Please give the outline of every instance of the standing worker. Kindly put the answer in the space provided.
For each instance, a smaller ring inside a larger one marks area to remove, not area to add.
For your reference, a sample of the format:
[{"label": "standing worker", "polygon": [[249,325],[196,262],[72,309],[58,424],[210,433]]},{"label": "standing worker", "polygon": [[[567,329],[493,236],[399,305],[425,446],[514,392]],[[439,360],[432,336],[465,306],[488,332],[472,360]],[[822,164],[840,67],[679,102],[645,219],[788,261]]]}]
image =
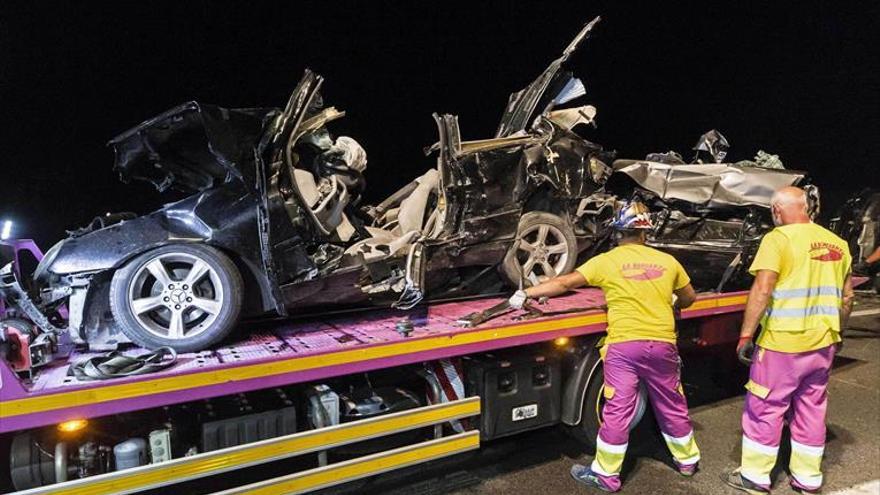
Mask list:
[{"label": "standing worker", "polygon": [[[850,278],[851,257],[846,242],[824,228],[811,222],[804,191],[795,187],[786,187],[776,192],[771,199],[771,208],[776,228],[764,236],[750,270],[755,277],[747,302],[737,352],[744,362],[753,354],[742,422],[743,433],[741,467],[725,475],[724,479],[730,486],[752,494],[768,493],[771,485],[770,473],[776,461],[784,419],[788,419],[791,436],[791,456],[789,464],[792,488],[813,493],[822,486],[821,463],[825,441],[826,389],[835,349],[850,313],[854,296]],[[762,327],[755,353],[752,338],[760,322]]]},{"label": "standing worker", "polygon": [[636,412],[640,381],[645,384],[663,435],[681,474],[688,476],[695,474],[700,455],[694,437],[680,380],[680,360],[676,346],[676,335],[673,308],[673,293],[677,296],[676,308],[686,308],[694,302],[696,294],[684,269],[673,257],[645,245],[646,231],[653,228],[647,208],[640,202],[632,201],[619,211],[613,223],[619,246],[591,259],[572,273],[560,276],[525,290],[517,291],[510,299],[510,305],[520,309],[528,298],[552,297],[585,285],[598,286],[603,290],[608,308],[608,328],[602,352],[605,372],[603,422],[598,433],[596,456],[590,467],[575,465],[570,472],[577,481],[605,491],[614,492],[621,488],[620,471],[628,444],[629,428]]}]

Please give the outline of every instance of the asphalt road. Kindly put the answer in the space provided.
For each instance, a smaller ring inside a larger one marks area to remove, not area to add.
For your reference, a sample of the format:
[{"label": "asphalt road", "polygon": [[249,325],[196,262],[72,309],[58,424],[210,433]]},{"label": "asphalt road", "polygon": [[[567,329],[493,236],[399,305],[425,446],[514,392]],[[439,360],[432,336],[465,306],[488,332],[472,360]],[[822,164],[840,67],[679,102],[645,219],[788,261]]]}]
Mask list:
[{"label": "asphalt road", "polygon": [[[331,490],[335,493],[406,495],[450,494],[457,495],[496,495],[518,493],[582,494],[589,491],[569,478],[569,468],[574,463],[588,463],[592,458],[560,428],[551,428],[485,444],[480,451],[416,468],[388,474],[370,481]],[[824,463],[825,493],[880,494],[880,414],[880,297],[863,292],[859,296],[844,348],[836,362],[829,387],[828,438]],[[628,453],[623,474],[625,480],[623,493],[646,494],[714,494],[737,493],[720,482],[719,474],[737,466],[740,453],[740,421],[744,393],[737,385],[742,376],[719,377],[704,370],[712,364],[692,359],[685,362],[685,382],[698,442],[702,452],[701,470],[691,479],[682,478],[670,466],[670,460],[662,443],[651,441]],[[775,472],[775,493],[790,493],[786,471],[788,449],[783,447]]]}]

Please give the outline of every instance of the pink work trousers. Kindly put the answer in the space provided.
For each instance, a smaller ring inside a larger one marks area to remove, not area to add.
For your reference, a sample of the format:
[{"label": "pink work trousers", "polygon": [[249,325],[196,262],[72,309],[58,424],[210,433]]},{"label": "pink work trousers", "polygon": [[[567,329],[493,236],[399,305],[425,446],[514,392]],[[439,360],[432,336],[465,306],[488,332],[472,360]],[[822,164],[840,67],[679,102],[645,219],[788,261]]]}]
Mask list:
[{"label": "pink work trousers", "polygon": [[[699,460],[699,452],[693,437],[693,430],[688,414],[687,404],[680,382],[681,361],[675,344],[666,342],[642,340],[609,344],[604,358],[605,390],[606,402],[603,409],[603,421],[598,434],[597,456],[601,462],[604,448],[617,452],[625,451],[629,436],[629,429],[637,409],[640,382],[644,383],[659,426],[678,466],[691,466]],[[612,491],[620,488],[619,472],[596,472],[601,470],[600,462],[593,462],[593,470]]]},{"label": "pink work trousers", "polygon": [[834,345],[817,350],[798,353],[786,353],[758,348],[753,359],[742,418],[743,440],[742,475],[765,489],[770,487],[769,475],[775,461],[781,438],[784,421],[788,419],[792,446],[791,473],[796,485],[810,489],[818,489],[822,482],[818,464],[823,453],[826,433],[825,419],[827,404],[827,386],[835,350]]}]

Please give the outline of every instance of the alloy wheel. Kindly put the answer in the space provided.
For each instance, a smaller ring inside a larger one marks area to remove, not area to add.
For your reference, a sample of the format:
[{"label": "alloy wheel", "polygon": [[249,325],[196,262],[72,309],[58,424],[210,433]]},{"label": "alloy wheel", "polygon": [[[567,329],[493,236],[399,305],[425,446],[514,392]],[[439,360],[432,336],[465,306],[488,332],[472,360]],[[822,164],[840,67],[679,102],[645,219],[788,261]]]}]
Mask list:
[{"label": "alloy wheel", "polygon": [[153,335],[168,339],[180,339],[193,337],[208,328],[218,318],[226,296],[217,270],[204,260],[194,255],[186,253],[163,253],[151,259],[139,267],[129,286],[129,306],[138,324]]},{"label": "alloy wheel", "polygon": [[561,230],[554,225],[538,224],[528,228],[521,233],[516,255],[524,277],[534,284],[542,282],[561,274],[568,261],[570,248],[567,244],[565,236]]}]

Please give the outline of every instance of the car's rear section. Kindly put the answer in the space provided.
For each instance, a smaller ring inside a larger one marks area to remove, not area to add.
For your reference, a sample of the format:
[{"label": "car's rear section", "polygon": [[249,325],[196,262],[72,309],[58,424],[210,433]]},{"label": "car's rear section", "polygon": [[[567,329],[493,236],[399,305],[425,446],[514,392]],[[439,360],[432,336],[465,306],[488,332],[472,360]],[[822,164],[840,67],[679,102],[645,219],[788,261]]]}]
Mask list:
[{"label": "car's rear section", "polygon": [[649,236],[648,243],[673,255],[684,265],[698,290],[715,290],[743,288],[749,281],[747,270],[764,234],[773,228],[770,201],[774,191],[785,186],[805,186],[810,183],[806,174],[798,171],[729,164],[678,164],[633,160],[619,160],[614,163],[614,172],[608,183],[608,189],[621,197],[636,194],[649,206],[655,219],[656,228]]}]

